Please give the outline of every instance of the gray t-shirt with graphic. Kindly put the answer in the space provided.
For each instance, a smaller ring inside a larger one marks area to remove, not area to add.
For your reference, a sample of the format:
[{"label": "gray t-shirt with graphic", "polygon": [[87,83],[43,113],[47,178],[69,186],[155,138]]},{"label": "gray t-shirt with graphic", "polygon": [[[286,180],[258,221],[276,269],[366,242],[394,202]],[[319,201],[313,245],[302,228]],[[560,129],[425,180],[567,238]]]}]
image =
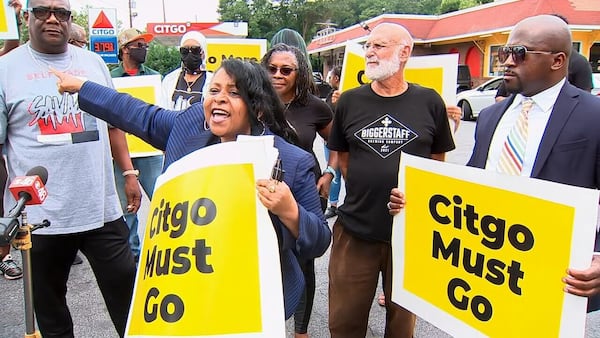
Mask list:
[{"label": "gray t-shirt with graphic", "polygon": [[[12,51],[0,59],[0,142],[7,157],[8,184],[17,176],[23,176],[31,167],[42,166],[48,170],[47,188],[49,196],[42,205],[26,207],[29,223],[37,223],[47,218],[52,224],[49,228],[36,230],[36,234],[66,234],[86,231],[102,227],[105,222],[114,221],[122,215],[115,187],[108,134],[107,124],[79,109],[76,95],[58,93],[56,77],[48,71],[48,66],[111,87],[112,81],[106,66],[100,57],[86,50],[69,45],[68,52],[60,54],[42,54],[34,51],[28,43]],[[5,215],[16,202],[9,192],[4,197]]]}]

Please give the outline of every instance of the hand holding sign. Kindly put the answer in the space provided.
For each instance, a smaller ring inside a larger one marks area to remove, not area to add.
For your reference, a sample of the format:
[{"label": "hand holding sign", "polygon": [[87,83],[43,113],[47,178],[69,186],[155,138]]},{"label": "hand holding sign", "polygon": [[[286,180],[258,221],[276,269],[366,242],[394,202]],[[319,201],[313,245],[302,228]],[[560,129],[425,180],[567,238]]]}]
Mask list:
[{"label": "hand holding sign", "polygon": [[270,212],[279,217],[282,222],[291,232],[296,239],[299,233],[298,224],[298,219],[299,215],[297,203],[288,185],[284,182],[280,182],[270,179],[259,179],[256,184],[259,200]]},{"label": "hand holding sign", "polygon": [[398,214],[404,208],[406,203],[404,194],[397,188],[393,188],[390,193],[390,200],[387,205],[389,212],[390,215],[394,216]]},{"label": "hand holding sign", "polygon": [[587,297],[600,294],[600,255],[595,255],[592,260],[590,267],[584,270],[568,269],[568,275],[562,281],[567,284],[564,290],[569,293],[583,297]]}]

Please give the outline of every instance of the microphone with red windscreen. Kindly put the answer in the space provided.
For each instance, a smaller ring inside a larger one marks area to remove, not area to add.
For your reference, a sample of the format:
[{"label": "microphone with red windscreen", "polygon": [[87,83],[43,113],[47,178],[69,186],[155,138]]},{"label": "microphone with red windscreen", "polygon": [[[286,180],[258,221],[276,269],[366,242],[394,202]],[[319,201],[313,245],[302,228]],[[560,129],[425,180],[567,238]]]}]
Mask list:
[{"label": "microphone with red windscreen", "polygon": [[23,210],[25,205],[38,205],[43,203],[48,196],[48,192],[45,186],[48,177],[48,173],[47,169],[41,166],[36,166],[28,171],[25,176],[18,176],[9,184],[9,189],[13,196],[17,200],[17,204],[9,212],[8,217],[18,217]]}]

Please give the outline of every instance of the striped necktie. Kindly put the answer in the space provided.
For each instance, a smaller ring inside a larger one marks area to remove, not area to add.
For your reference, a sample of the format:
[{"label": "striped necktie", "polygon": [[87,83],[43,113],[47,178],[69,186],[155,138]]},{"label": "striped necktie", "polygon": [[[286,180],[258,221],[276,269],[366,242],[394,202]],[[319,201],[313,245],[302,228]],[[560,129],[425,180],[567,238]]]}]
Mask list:
[{"label": "striped necktie", "polygon": [[523,163],[525,154],[528,135],[528,114],[533,104],[533,100],[530,98],[524,98],[521,104],[521,112],[515,124],[512,128],[504,142],[497,169],[498,172],[513,175],[520,175],[523,167]]}]

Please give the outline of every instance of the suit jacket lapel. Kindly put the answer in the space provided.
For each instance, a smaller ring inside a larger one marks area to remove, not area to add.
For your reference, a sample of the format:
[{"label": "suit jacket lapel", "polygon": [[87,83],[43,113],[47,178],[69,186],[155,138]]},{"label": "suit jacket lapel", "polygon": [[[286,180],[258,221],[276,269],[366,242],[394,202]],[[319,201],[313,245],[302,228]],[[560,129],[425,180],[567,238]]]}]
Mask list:
[{"label": "suit jacket lapel", "polygon": [[565,84],[561,90],[554,105],[539,146],[531,177],[537,177],[547,160],[551,151],[559,136],[561,131],[572,112],[577,103],[578,92],[566,81]]}]

